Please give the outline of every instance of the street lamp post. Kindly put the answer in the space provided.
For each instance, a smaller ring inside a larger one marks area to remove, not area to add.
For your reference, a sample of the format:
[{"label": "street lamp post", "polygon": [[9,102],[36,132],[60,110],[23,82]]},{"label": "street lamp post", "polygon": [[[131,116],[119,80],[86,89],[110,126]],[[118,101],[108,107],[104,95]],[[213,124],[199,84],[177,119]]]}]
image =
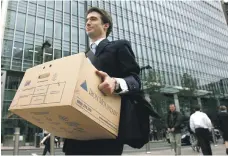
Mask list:
[{"label": "street lamp post", "polygon": [[145,66],[144,66],[140,68],[140,72],[141,82],[141,86],[143,90],[143,80],[142,82],[143,76],[142,71],[147,69],[151,69],[153,68],[149,65]]},{"label": "street lamp post", "polygon": [[[143,77],[142,71],[147,69],[151,69],[153,68],[149,65],[145,66],[144,66],[140,68],[140,72],[141,82],[141,88],[143,91],[143,79],[142,81]],[[150,140],[146,145],[146,152],[147,154],[151,153],[150,150]],[[150,123],[149,122],[149,124],[150,124]],[[148,135],[148,137],[149,137],[149,136]]]},{"label": "street lamp post", "polygon": [[42,44],[41,50],[42,48],[42,55],[41,53],[42,58],[41,63],[44,63],[45,61],[45,49],[51,47],[51,43],[47,40]]}]

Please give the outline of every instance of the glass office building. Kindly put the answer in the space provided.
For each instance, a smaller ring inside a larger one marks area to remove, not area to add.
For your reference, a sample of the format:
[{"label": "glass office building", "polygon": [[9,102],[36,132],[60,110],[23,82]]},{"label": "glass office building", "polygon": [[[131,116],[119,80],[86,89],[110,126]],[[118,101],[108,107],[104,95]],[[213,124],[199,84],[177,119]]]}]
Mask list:
[{"label": "glass office building", "polygon": [[[150,72],[156,77],[153,81],[160,86],[158,93],[153,96],[161,99],[154,101],[158,107],[163,109],[159,111],[167,112],[167,105],[171,103],[176,103],[181,111],[189,111],[191,104],[198,103],[207,108],[209,104],[215,109],[219,104],[228,104],[228,29],[220,1],[72,1],[39,1],[21,1],[9,1],[7,11],[1,58],[1,69],[5,76],[2,89],[3,98],[2,103],[2,135],[13,134],[15,126],[20,125],[22,134],[26,136],[27,141],[33,140],[34,133],[39,131],[36,127],[17,117],[7,118],[8,109],[26,69],[30,68],[44,62],[86,51],[89,42],[85,32],[85,13],[88,8],[92,6],[97,6],[106,10],[112,15],[114,25],[113,31],[108,38],[109,40],[126,39],[130,41],[137,60],[142,70],[142,78],[145,85],[148,81],[147,76]],[[185,96],[183,90],[189,90],[183,84],[183,78],[186,73],[195,83],[194,96],[190,98]],[[46,46],[43,51],[41,47],[46,40],[50,42],[52,46]],[[152,68],[146,69],[142,67],[148,66]],[[143,86],[148,90],[148,86]]]}]

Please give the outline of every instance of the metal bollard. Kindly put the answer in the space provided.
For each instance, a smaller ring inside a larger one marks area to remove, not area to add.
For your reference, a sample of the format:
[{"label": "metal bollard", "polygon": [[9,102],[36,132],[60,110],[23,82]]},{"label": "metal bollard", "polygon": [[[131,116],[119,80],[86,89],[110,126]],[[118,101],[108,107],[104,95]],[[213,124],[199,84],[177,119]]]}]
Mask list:
[{"label": "metal bollard", "polygon": [[213,139],[214,146],[217,146],[217,140],[215,136],[214,127],[213,127],[211,131],[212,135],[212,139]]},{"label": "metal bollard", "polygon": [[15,136],[14,143],[14,148],[13,155],[18,155],[19,153],[19,138],[20,132],[20,128],[16,127],[18,128],[15,128],[15,134],[14,132]]},{"label": "metal bollard", "polygon": [[52,134],[51,133],[50,140],[50,155],[54,155],[54,143],[55,145],[54,140],[55,136]]},{"label": "metal bollard", "polygon": [[146,152],[147,154],[151,153],[150,150],[150,140],[146,145]]}]

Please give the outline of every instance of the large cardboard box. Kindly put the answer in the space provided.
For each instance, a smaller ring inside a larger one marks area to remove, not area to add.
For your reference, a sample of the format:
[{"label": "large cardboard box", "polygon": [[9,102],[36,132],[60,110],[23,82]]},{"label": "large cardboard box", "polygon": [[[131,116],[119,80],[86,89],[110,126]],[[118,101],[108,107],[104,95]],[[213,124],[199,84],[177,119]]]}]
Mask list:
[{"label": "large cardboard box", "polygon": [[69,138],[82,140],[114,138],[118,135],[121,99],[118,95],[109,96],[105,96],[98,90],[98,86],[101,82],[101,79],[95,73],[96,69],[85,56],[84,52],[52,61],[34,67],[27,70],[16,94],[10,106],[9,110],[13,113],[41,128],[45,129],[57,136],[65,138]]}]

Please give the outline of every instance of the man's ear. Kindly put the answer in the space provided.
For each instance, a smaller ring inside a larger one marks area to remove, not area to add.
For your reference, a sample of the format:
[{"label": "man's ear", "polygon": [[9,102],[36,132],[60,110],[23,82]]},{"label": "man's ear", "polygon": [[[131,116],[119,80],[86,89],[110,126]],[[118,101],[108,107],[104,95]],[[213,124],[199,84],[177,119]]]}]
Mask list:
[{"label": "man's ear", "polygon": [[110,25],[108,24],[110,23],[105,23],[104,26],[104,28],[108,29]]}]

